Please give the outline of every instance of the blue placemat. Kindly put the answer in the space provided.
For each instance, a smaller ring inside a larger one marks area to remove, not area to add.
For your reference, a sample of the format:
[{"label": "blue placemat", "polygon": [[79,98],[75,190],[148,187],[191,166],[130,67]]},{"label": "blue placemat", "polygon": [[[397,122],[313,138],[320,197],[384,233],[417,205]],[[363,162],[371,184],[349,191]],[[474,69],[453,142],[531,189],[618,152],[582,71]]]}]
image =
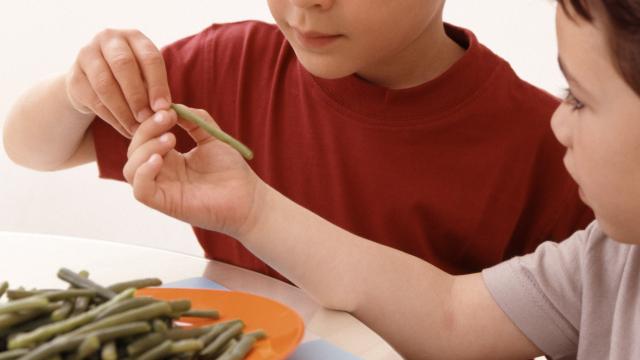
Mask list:
[{"label": "blue placemat", "polygon": [[322,339],[301,343],[289,360],[357,360],[361,359],[354,355],[345,351]]},{"label": "blue placemat", "polygon": [[163,284],[163,287],[176,288],[199,288],[221,290],[228,290],[228,289],[214,281],[208,279],[203,277],[196,277],[194,278],[185,279],[165,284]]},{"label": "blue placemat", "polygon": [[[309,341],[299,345],[295,352],[289,359],[292,360],[325,360],[329,359],[334,360],[359,360],[360,358],[343,350],[324,340],[319,339],[317,340]],[[229,290],[215,281],[202,277],[195,277],[164,284],[163,287],[176,288],[200,288],[222,290]]]}]

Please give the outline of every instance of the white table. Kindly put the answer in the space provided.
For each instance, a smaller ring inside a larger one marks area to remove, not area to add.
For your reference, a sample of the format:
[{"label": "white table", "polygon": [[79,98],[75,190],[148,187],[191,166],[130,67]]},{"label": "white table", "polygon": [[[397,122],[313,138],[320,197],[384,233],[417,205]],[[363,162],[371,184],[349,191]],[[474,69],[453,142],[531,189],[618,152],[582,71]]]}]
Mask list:
[{"label": "white table", "polygon": [[59,268],[66,267],[76,271],[87,270],[95,281],[106,284],[142,277],[158,277],[166,283],[201,276],[212,280],[232,290],[238,290],[264,296],[285,304],[298,312],[305,322],[305,336],[302,342],[321,338],[363,359],[402,359],[381,337],[348,313],[328,310],[321,307],[298,288],[261,274],[219,262],[184,254],[151,248],[112,242],[60,236],[4,232],[0,232],[0,281],[8,280],[13,288],[19,286],[45,288],[59,287],[64,284],[55,276]]}]

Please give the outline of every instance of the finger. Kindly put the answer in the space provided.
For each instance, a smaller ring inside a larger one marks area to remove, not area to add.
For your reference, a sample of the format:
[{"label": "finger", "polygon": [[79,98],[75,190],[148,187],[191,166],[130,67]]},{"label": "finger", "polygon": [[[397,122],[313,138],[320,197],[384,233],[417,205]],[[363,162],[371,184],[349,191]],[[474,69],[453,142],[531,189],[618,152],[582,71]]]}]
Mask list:
[{"label": "finger", "polygon": [[153,111],[168,110],[171,104],[171,98],[165,62],[159,49],[145,35],[138,31],[134,31],[130,33],[128,40],[132,50],[135,55],[147,86],[148,97]]},{"label": "finger", "polygon": [[95,114],[113,127],[121,134],[127,138],[131,138],[132,134],[119,123],[115,117],[109,110],[100,100],[94,91],[86,76],[80,68],[75,68],[69,80],[70,102],[74,98],[91,112]]},{"label": "finger", "polygon": [[154,138],[158,137],[162,134],[170,130],[174,125],[176,121],[175,113],[171,111],[160,111],[152,117],[141,124],[136,131],[130,144],[127,153],[128,158],[138,147]]},{"label": "finger", "polygon": [[108,39],[101,43],[101,51],[115,78],[120,87],[131,112],[139,123],[152,115],[146,89],[138,63],[134,54],[125,38],[117,36]]},{"label": "finger", "polygon": [[163,158],[157,154],[153,154],[144,163],[139,166],[135,172],[132,184],[133,188],[134,196],[137,200],[155,209],[156,204],[160,204],[161,197],[162,195],[155,180],[161,169],[163,164]]},{"label": "finger", "polygon": [[[183,119],[178,119],[178,125],[184,129],[192,138],[196,143],[196,144],[201,145],[207,142],[217,139],[208,132],[196,124],[190,121]],[[216,123],[214,119],[209,115],[207,111],[200,109],[190,108],[186,107],[193,112],[206,122],[215,128],[220,130],[220,126]]]},{"label": "finger", "polygon": [[132,183],[134,175],[139,167],[150,158],[151,154],[159,154],[163,156],[175,147],[175,136],[171,133],[166,133],[157,138],[152,139],[138,147],[135,151],[133,151],[123,169],[123,174],[128,183]]},{"label": "finger", "polygon": [[123,93],[103,56],[99,48],[91,47],[84,56],[79,58],[79,63],[101,103],[108,108],[122,126],[130,132],[137,123],[124,97]]}]

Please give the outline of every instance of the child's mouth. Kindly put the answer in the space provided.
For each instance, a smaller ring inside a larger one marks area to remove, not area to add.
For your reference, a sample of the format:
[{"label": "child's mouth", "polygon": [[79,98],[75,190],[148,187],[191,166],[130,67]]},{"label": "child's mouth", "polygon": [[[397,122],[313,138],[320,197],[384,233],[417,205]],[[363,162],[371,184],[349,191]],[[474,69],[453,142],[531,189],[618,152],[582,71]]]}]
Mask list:
[{"label": "child's mouth", "polygon": [[293,28],[295,38],[302,46],[310,48],[319,48],[327,46],[332,43],[339,39],[343,35],[335,35],[309,31],[304,32],[297,29]]}]

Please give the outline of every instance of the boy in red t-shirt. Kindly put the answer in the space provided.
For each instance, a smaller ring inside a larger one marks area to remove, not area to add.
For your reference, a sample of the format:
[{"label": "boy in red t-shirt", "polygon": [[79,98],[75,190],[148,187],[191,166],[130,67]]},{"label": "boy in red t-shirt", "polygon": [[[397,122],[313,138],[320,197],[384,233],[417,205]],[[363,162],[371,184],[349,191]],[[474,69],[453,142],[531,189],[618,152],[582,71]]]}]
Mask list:
[{"label": "boy in red t-shirt", "polygon": [[[329,0],[301,1],[269,0],[277,26],[256,22],[244,22],[214,26],[168,46],[161,52],[144,35],[136,31],[104,30],[80,51],[69,73],[33,88],[15,106],[5,127],[5,146],[13,161],[35,169],[54,170],[97,160],[101,177],[125,180],[128,142],[140,122],[154,115],[175,122],[175,112],[167,110],[171,102],[183,103],[211,114],[223,129],[253,148],[256,156],[250,165],[263,180],[293,200],[347,230],[417,256],[455,274],[476,271],[532,249],[543,240],[562,239],[588,223],[593,216],[577,197],[576,188],[561,164],[562,151],[547,124],[558,100],[517,78],[507,63],[479,43],[471,32],[442,23],[443,1]],[[203,229],[192,224],[207,257],[281,277],[229,236]],[[196,145],[182,129],[177,128],[163,139],[185,153]]]}]

